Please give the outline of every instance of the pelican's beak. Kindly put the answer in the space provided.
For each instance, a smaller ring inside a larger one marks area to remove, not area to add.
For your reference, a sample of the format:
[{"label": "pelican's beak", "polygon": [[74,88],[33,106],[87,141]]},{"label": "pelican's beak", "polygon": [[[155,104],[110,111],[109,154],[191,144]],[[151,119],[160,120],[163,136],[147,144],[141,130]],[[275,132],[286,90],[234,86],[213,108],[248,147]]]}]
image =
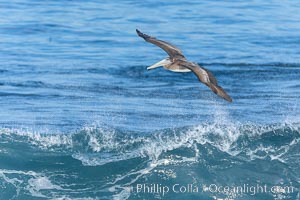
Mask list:
[{"label": "pelican's beak", "polygon": [[149,70],[163,66],[170,64],[170,60],[168,59],[164,59],[160,61],[151,66],[147,67],[147,70]]}]

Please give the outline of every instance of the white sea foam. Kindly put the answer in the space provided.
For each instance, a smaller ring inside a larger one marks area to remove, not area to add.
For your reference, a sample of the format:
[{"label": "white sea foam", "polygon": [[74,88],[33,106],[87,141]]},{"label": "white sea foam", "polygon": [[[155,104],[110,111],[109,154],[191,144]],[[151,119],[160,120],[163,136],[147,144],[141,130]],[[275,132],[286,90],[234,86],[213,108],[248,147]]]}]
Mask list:
[{"label": "white sea foam", "polygon": [[54,184],[45,176],[38,175],[34,177],[29,179],[28,182],[28,186],[26,187],[29,192],[30,192],[32,196],[41,197],[46,197],[46,195],[42,194],[42,190],[53,190],[53,189],[57,190],[61,190],[63,189],[59,186]]},{"label": "white sea foam", "polygon": [[34,145],[36,145],[43,149],[46,149],[50,147],[57,146],[72,146],[72,140],[71,135],[63,134],[56,134],[52,133],[47,134],[46,132],[40,131],[39,132],[31,130],[25,129],[19,129],[11,128],[13,129],[5,128],[1,128],[0,130],[0,134],[12,136],[19,136],[26,137],[27,141],[28,142]]},{"label": "white sea foam", "polygon": [[[39,197],[48,197],[42,193],[42,190],[52,190],[54,189],[59,190],[63,190],[61,187],[52,183],[47,176],[40,173],[37,173],[33,171],[26,171],[10,170],[0,169],[0,177],[4,180],[6,184],[12,185],[16,189],[16,193],[15,198],[19,195],[20,191],[24,189],[28,191],[32,196]],[[22,177],[22,179],[19,178]]]}]

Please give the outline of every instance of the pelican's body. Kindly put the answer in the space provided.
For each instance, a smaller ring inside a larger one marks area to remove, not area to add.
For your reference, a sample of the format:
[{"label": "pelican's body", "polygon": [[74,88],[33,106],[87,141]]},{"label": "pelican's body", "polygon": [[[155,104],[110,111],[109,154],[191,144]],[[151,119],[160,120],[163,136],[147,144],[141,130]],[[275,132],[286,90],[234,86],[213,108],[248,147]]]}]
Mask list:
[{"label": "pelican's body", "polygon": [[172,61],[171,60],[170,58],[166,58],[153,65],[147,68],[148,70],[153,69],[158,67],[162,67],[161,66],[168,70],[175,72],[188,72],[192,71],[187,68],[180,65],[176,62]]},{"label": "pelican's body", "polygon": [[206,85],[216,94],[221,97],[230,102],[232,102],[232,100],[230,96],[225,92],[223,88],[219,86],[216,79],[211,72],[195,63],[187,61],[183,54],[182,53],[178,48],[171,44],[161,40],[159,40],[155,38],[148,35],[144,34],[138,30],[136,30],[137,34],[141,37],[146,41],[156,45],[163,49],[169,56],[169,57],[164,59],[153,65],[147,68],[149,70],[157,68],[162,66],[166,69],[175,72],[189,72],[191,71],[197,76],[198,80]]}]

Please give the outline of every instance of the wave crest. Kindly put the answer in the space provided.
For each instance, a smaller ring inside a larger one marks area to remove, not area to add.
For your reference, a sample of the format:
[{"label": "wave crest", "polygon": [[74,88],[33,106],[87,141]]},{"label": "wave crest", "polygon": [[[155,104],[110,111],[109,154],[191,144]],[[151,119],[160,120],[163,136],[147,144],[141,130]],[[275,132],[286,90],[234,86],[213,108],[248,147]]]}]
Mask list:
[{"label": "wave crest", "polygon": [[[146,134],[142,134],[130,132],[122,132],[116,129],[105,127],[91,126],[87,126],[74,133],[68,134],[46,134],[19,129],[0,129],[0,136],[2,141],[9,142],[12,146],[16,143],[23,143],[44,150],[72,154],[73,158],[80,160],[85,165],[102,165],[111,162],[115,162],[138,157],[146,157],[152,160],[159,160],[163,154],[174,150],[183,149],[194,149],[194,145],[210,145],[222,152],[228,153],[233,156],[244,153],[254,159],[256,156],[250,156],[249,152],[257,153],[259,149],[263,149],[261,145],[270,146],[270,148],[289,144],[299,137],[299,126],[290,124],[267,125],[263,126],[247,124],[249,125],[238,124],[224,125],[213,123],[173,129],[166,129]],[[195,156],[197,152],[192,150]],[[250,150],[245,153],[246,149]]]}]

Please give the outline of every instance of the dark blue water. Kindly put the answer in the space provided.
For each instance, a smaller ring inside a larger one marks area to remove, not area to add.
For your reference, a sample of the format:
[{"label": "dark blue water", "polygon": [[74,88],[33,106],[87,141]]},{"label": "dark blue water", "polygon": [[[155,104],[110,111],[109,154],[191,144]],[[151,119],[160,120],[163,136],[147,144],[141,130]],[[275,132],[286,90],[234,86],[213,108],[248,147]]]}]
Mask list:
[{"label": "dark blue water", "polygon": [[[300,199],[300,111],[299,107],[300,97],[300,6],[298,1],[197,1],[189,2],[178,0],[168,2],[154,1],[50,1],[0,1],[0,192],[0,199],[198,199],[208,200],[225,199],[245,200],[259,199],[263,200]],[[175,73],[161,69],[146,71],[147,67],[167,56],[161,49],[145,42],[135,34],[136,27],[148,34],[170,42],[180,47],[188,59],[204,66],[214,73],[219,83],[233,98],[233,103],[228,103],[215,95],[205,86],[199,83],[193,73]],[[237,187],[245,189],[238,192]],[[266,191],[259,190],[265,187]]]}]

